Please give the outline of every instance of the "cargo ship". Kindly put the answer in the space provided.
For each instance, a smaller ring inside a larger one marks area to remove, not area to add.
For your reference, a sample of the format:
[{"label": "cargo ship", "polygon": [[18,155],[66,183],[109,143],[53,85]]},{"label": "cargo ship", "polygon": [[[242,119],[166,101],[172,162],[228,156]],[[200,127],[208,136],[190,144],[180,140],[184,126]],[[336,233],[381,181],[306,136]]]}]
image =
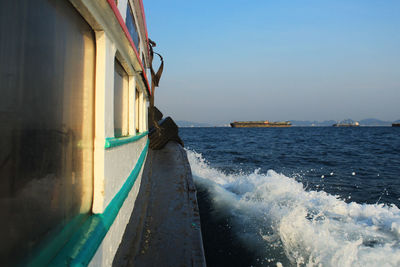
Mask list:
[{"label": "cargo ship", "polygon": [[290,121],[274,122],[270,122],[267,120],[265,121],[239,121],[241,122],[236,121],[231,123],[230,124],[232,128],[256,128],[275,127],[291,127],[291,123]]},{"label": "cargo ship", "polygon": [[335,127],[358,127],[360,126],[359,122],[351,120],[352,119],[347,119],[349,120],[344,120],[340,122],[336,123],[331,126]]}]

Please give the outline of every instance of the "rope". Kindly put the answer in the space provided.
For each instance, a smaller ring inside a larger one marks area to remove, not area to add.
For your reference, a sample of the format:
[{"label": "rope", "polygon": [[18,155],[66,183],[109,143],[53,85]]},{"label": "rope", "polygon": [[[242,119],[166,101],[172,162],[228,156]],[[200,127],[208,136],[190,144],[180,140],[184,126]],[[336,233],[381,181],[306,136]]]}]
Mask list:
[{"label": "rope", "polygon": [[[150,57],[150,62],[151,80],[152,78],[151,86],[150,107],[150,117],[156,130],[159,136],[160,134],[161,136],[161,131],[162,131],[158,123],[159,122],[155,120],[154,111],[154,105],[155,87],[159,87],[159,83],[163,70],[164,66],[164,62],[163,58],[159,53],[155,52],[154,53],[153,47],[156,47],[156,43],[149,39]],[[161,63],[156,73],[154,70],[153,67],[153,62],[154,54],[158,55],[161,61]]]}]

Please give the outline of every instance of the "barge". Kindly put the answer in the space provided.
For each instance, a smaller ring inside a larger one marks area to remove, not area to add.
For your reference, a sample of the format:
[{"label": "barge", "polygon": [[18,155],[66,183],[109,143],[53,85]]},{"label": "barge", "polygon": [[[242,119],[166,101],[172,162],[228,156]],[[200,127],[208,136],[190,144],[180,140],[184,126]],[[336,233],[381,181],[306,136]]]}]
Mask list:
[{"label": "barge", "polygon": [[236,121],[231,123],[230,124],[232,128],[256,128],[275,127],[291,127],[291,123],[290,121],[274,122],[270,122],[267,120],[265,121],[239,121],[241,122]]}]

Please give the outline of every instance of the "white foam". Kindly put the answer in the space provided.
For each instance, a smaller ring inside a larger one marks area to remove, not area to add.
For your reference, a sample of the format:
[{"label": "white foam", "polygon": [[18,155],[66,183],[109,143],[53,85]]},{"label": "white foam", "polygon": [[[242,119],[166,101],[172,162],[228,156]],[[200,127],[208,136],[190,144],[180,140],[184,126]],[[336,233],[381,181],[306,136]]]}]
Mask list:
[{"label": "white foam", "polygon": [[286,255],[293,264],[309,266],[400,266],[400,209],[394,205],[390,206],[362,204],[353,202],[347,203],[340,199],[323,191],[306,191],[301,183],[271,170],[266,174],[260,174],[258,170],[249,175],[242,174],[228,175],[210,167],[198,153],[188,150],[188,156],[195,182],[206,187],[210,193],[213,202],[216,209],[233,214],[238,225],[242,224],[249,228],[247,232],[249,237],[257,235],[264,240],[265,249],[277,245],[282,246]]}]

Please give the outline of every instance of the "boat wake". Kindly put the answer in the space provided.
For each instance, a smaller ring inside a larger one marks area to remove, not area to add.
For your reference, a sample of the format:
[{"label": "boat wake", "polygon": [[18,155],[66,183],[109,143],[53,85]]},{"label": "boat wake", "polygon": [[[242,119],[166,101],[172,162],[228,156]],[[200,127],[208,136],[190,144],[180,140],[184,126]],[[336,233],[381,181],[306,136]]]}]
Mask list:
[{"label": "boat wake", "polygon": [[[250,174],[243,174],[227,175],[220,171],[210,167],[200,154],[193,151],[187,150],[189,160],[196,185],[207,189],[216,213],[224,214],[228,213],[234,219],[232,227],[235,232],[248,247],[262,252],[264,263],[283,265],[312,266],[400,266],[400,209],[394,205],[390,206],[363,204],[353,202],[347,203],[338,197],[329,194],[323,191],[310,191],[305,189],[302,183],[271,170],[266,174],[262,174],[257,170]],[[279,254],[279,250],[285,255],[286,263]]]}]

